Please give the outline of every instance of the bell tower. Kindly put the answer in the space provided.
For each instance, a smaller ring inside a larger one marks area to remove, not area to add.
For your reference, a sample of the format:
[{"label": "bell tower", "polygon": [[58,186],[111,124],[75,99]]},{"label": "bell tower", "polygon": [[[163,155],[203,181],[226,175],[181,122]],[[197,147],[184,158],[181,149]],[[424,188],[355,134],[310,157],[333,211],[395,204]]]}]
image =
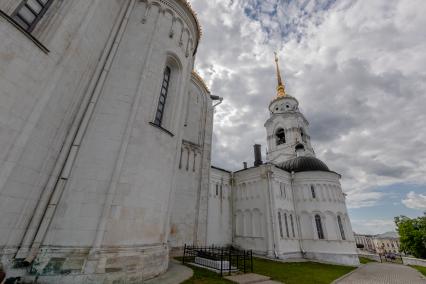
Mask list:
[{"label": "bell tower", "polygon": [[269,105],[270,117],[265,123],[265,127],[267,132],[267,145],[268,147],[267,160],[272,163],[277,164],[299,156],[316,156],[311,145],[310,138],[308,131],[309,124],[305,117],[299,110],[299,103],[297,99],[287,94],[285,88],[281,75],[279,64],[279,59],[275,52],[276,73],[277,79],[277,93],[275,97]]}]

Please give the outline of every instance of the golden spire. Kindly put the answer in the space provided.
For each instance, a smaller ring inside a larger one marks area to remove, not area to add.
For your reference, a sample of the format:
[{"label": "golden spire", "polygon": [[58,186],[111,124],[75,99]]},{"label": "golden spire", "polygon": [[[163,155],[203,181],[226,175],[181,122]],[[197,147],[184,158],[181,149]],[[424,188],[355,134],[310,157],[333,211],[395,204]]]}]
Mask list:
[{"label": "golden spire", "polygon": [[274,52],[275,56],[276,67],[277,79],[278,84],[277,87],[277,97],[285,97],[286,95],[285,89],[285,85],[283,84],[279,67],[279,61],[278,56],[276,52]]}]

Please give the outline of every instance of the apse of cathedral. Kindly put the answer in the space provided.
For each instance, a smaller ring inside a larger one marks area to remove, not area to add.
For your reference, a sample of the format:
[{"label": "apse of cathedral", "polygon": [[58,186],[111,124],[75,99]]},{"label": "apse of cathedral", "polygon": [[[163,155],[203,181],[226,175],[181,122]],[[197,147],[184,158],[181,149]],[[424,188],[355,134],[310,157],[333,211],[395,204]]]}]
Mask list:
[{"label": "apse of cathedral", "polygon": [[76,0],[48,0],[32,1],[0,0],[0,217],[0,262],[7,274],[42,283],[135,283],[158,276],[167,270],[170,256],[179,254],[185,244],[205,245],[233,245],[272,258],[307,258],[346,264],[358,264],[355,244],[338,173],[332,171],[316,157],[310,141],[308,122],[299,110],[297,98],[287,95],[276,58],[278,87],[276,96],[269,105],[270,118],[266,122],[268,153],[264,163],[259,145],[255,145],[256,160],[254,166],[233,172],[213,167],[211,163],[211,150],[214,109],[223,99],[210,91],[203,80],[193,69],[201,34],[201,29],[196,14],[186,0],[106,0],[98,1]]}]

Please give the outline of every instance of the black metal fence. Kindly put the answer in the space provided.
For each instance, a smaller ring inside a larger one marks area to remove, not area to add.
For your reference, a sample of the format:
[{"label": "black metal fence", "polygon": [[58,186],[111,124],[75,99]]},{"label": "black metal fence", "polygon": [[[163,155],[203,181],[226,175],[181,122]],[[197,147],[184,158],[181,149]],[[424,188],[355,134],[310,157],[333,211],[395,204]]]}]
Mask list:
[{"label": "black metal fence", "polygon": [[252,250],[240,250],[231,246],[227,247],[211,246],[207,247],[191,246],[185,244],[183,257],[182,259],[182,263],[192,263],[212,269],[217,270],[221,276],[225,273],[231,274],[232,272],[241,271],[245,273],[249,271],[253,272],[253,255]]}]

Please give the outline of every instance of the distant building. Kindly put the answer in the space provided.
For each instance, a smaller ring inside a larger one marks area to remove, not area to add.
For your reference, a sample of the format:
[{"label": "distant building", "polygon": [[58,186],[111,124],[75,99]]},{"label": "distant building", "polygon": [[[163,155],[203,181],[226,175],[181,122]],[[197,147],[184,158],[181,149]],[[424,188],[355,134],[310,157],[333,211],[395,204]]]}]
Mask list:
[{"label": "distant building", "polygon": [[366,235],[356,234],[354,235],[357,246],[357,247],[364,246],[360,249],[370,252],[375,252],[375,248],[373,240],[374,235]]},{"label": "distant building", "polygon": [[374,236],[373,241],[377,253],[381,254],[386,253],[399,253],[399,249],[400,245],[399,236],[396,232],[388,232],[386,233]]},{"label": "distant building", "polygon": [[387,253],[400,253],[399,249],[400,247],[399,235],[395,232],[386,232],[386,233],[375,235],[369,235],[355,234],[355,238],[357,246],[363,245],[362,250],[370,252],[382,254]]}]

